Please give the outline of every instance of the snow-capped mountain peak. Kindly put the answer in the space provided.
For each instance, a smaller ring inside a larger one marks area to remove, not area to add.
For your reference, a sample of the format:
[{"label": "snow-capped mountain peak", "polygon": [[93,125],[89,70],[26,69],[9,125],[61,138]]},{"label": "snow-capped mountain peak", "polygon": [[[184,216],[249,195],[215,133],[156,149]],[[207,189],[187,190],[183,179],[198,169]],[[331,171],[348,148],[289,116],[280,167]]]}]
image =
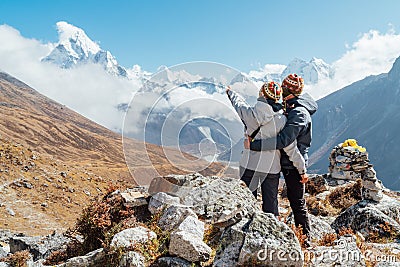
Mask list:
[{"label": "snow-capped mountain peak", "polygon": [[321,59],[313,57],[309,62],[298,58],[293,59],[289,64],[286,69],[282,72],[281,77],[283,79],[291,73],[296,73],[300,75],[304,78],[305,84],[315,84],[319,81],[325,79],[332,78],[334,73],[332,67]]},{"label": "snow-capped mountain peak", "polygon": [[90,39],[83,30],[68,23],[63,21],[61,21],[56,23],[57,28],[59,35],[59,44],[62,44],[69,51],[77,56],[79,52],[83,52],[87,56],[98,53],[101,50],[98,44],[97,44]]},{"label": "snow-capped mountain peak", "polygon": [[56,23],[59,36],[59,41],[49,55],[42,59],[42,61],[55,64],[62,68],[68,69],[78,65],[90,63],[102,65],[103,68],[109,73],[113,75],[127,77],[127,73],[126,69],[119,65],[114,56],[108,51],[102,50],[98,44],[90,39],[82,29],[63,21],[61,21]]}]

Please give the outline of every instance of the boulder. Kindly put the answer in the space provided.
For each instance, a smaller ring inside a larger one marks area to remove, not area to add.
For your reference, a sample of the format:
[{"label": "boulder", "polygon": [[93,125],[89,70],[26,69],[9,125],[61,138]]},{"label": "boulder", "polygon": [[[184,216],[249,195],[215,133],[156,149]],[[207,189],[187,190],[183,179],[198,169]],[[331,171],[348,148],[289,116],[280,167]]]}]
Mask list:
[{"label": "boulder", "polygon": [[363,199],[367,200],[371,200],[376,202],[380,202],[381,201],[383,197],[383,193],[382,190],[375,190],[363,187],[362,190],[362,195]]},{"label": "boulder", "polygon": [[143,189],[139,187],[139,188],[126,189],[126,190],[120,193],[121,197],[122,197],[125,207],[134,207],[141,206],[149,204],[148,203],[147,199],[148,195]]},{"label": "boulder", "polygon": [[193,265],[192,263],[181,258],[177,257],[163,257],[158,259],[157,264],[158,267],[192,267]]},{"label": "boulder", "polygon": [[330,247],[322,246],[310,249],[305,252],[305,256],[308,260],[308,267],[330,267],[341,266],[345,267],[349,266],[356,267],[361,267],[366,266],[364,255],[357,246],[355,237],[350,235],[351,236],[342,236],[336,241],[334,246]]},{"label": "boulder", "polygon": [[[188,175],[169,175],[167,176],[161,177],[157,177],[152,180],[149,187],[148,192],[150,195],[154,195],[160,192],[169,193],[167,194],[175,195],[179,195],[182,193],[188,193],[183,191],[188,187],[183,185],[188,182]],[[198,174],[189,174],[192,176],[196,176]]]},{"label": "boulder", "polygon": [[34,237],[22,236],[14,236],[9,239],[10,253],[13,253],[24,250],[28,250],[33,256],[33,260],[36,261],[40,259],[44,259],[48,257],[54,251],[58,250],[68,243],[70,239],[61,234],[54,233],[54,234],[46,236],[38,236]]},{"label": "boulder", "polygon": [[168,207],[163,213],[158,222],[158,226],[164,231],[171,231],[179,225],[186,217],[190,216],[197,217],[197,216],[189,207],[173,206],[175,205]]},{"label": "boulder", "polygon": [[[200,174],[196,173],[187,175],[172,175],[164,177],[159,177],[152,180],[149,191],[154,194],[150,201],[149,210],[153,213],[158,212],[167,207],[173,205],[190,207],[203,221],[212,224],[218,224],[222,227],[234,224],[239,221],[244,217],[251,218],[255,211],[261,208],[257,206],[257,201],[244,183],[238,179],[230,178],[223,178],[211,176],[203,176]],[[165,190],[162,192],[156,193],[156,190]]]},{"label": "boulder", "polygon": [[400,226],[398,222],[400,221],[400,202],[383,194],[382,200],[379,202],[368,200],[363,200],[352,206],[347,209],[338,216],[332,224],[333,228],[338,231],[342,228],[347,228],[349,227],[355,231],[358,231],[366,238],[372,234],[377,234],[383,237],[393,236],[394,235],[400,237]]},{"label": "boulder", "polygon": [[250,219],[245,218],[237,223],[225,229],[220,239],[220,245],[218,250],[217,250],[213,265],[213,266],[218,267],[232,266],[237,266],[240,252],[247,232],[249,223],[250,223]]},{"label": "boulder", "polygon": [[[62,263],[58,265],[51,265],[53,267],[84,267],[103,266],[106,253],[105,253],[103,248],[101,248],[94,251],[87,253],[86,255],[74,257],[69,259],[64,263]],[[45,260],[43,259],[34,262],[31,260],[27,262],[27,267],[46,267],[50,265],[46,265],[43,264]]]},{"label": "boulder", "polygon": [[206,261],[210,258],[212,249],[208,245],[203,242],[204,230],[204,223],[200,221],[194,216],[187,216],[182,222],[171,234],[170,239],[169,252],[171,255],[175,255],[187,260],[191,262]]},{"label": "boulder", "polygon": [[303,256],[299,242],[294,233],[286,224],[277,220],[274,215],[260,211],[254,214],[253,219],[244,219],[236,224],[225,229],[221,239],[221,246],[217,251],[215,260],[213,266],[297,266],[303,266]]},{"label": "boulder", "polygon": [[126,229],[116,234],[112,239],[111,243],[111,247],[119,247],[128,248],[133,246],[138,243],[144,243],[151,239],[157,238],[157,235],[152,231],[142,226],[138,226],[138,227]]},{"label": "boulder", "polygon": [[324,236],[328,234],[332,234],[336,232],[335,231],[328,222],[325,221],[319,217],[311,214],[309,214],[310,224],[310,236],[311,240],[320,240]]},{"label": "boulder", "polygon": [[80,256],[68,259],[65,263],[57,266],[58,267],[83,267],[100,266],[100,264],[104,261],[105,253],[103,249],[104,248],[100,248],[87,254],[83,256]]},{"label": "boulder", "polygon": [[180,200],[178,197],[172,196],[168,194],[163,192],[160,192],[152,196],[149,202],[148,208],[151,213],[154,214],[162,212],[164,209],[172,205],[178,205],[180,204]]},{"label": "boulder", "polygon": [[217,224],[223,227],[231,225],[239,221],[243,218],[251,218],[255,211],[261,208],[257,205],[257,201],[248,188],[242,181],[232,178],[215,178],[210,181],[204,181],[201,184],[202,177],[199,177],[197,181],[202,186],[193,187],[191,193],[182,198],[181,202],[185,205],[191,207],[194,212],[202,219],[208,223],[213,224]]},{"label": "boulder", "polygon": [[363,187],[366,189],[374,190],[378,191],[383,189],[383,187],[380,181],[380,180],[376,179],[373,179],[363,180]]},{"label": "boulder", "polygon": [[119,263],[118,267],[141,267],[145,266],[145,260],[144,256],[137,252],[133,251],[127,251],[122,257]]},{"label": "boulder", "polygon": [[[319,217],[309,213],[310,229],[310,237],[312,241],[316,241],[321,239],[324,235],[328,234],[335,233],[335,231],[328,222],[327,222]],[[292,212],[291,214],[287,219],[286,224],[290,225],[295,223],[294,222],[294,218]]]},{"label": "boulder", "polygon": [[257,212],[252,219],[245,237],[243,245],[241,249],[238,262],[243,265],[256,262],[262,264],[268,263],[269,266],[303,266],[303,257],[301,248],[299,242],[294,233],[285,223],[278,221],[274,215],[262,212]]}]

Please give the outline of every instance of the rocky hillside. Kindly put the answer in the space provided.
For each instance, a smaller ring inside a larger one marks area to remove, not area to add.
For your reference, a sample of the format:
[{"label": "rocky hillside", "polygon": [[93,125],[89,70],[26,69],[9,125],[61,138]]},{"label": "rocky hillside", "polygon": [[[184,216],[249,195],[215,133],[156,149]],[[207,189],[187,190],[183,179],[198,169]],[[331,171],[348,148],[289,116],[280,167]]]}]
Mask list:
[{"label": "rocky hillside", "polygon": [[0,239],[4,242],[0,249],[6,267],[15,262],[28,262],[30,266],[41,267],[50,265],[59,267],[76,266],[84,267],[95,266],[165,266],[169,267],[178,266],[186,267],[195,266],[308,266],[312,267],[329,266],[398,266],[400,247],[397,241],[400,236],[399,216],[400,212],[399,196],[385,189],[379,201],[372,200],[361,193],[367,185],[364,180],[337,179],[326,175],[313,177],[306,188],[311,225],[311,246],[306,248],[301,230],[293,225],[293,218],[283,191],[279,200],[281,218],[262,212],[260,202],[256,200],[244,183],[237,179],[192,174],[188,175],[172,175],[155,178],[147,191],[137,187],[121,191],[112,191],[91,203],[82,213],[75,226],[67,233],[36,237],[23,236],[0,230]]},{"label": "rocky hillside", "polygon": [[348,86],[318,101],[319,109],[313,117],[313,140],[310,160],[312,164],[310,169],[320,173],[327,171],[328,165],[327,158],[333,146],[348,138],[355,138],[364,146],[368,147],[371,162],[375,167],[385,186],[394,190],[400,190],[400,176],[396,162],[397,156],[400,152],[399,140],[400,102],[400,58],[398,58],[389,73],[376,76],[371,76]]},{"label": "rocky hillside", "polygon": [[[131,176],[124,158],[121,136],[91,121],[62,105],[42,95],[22,82],[7,74],[0,72],[0,197],[0,227],[30,233],[48,233],[56,229],[65,229],[73,223],[83,206],[92,197],[104,192],[110,182],[123,187],[136,184]],[[171,164],[167,158],[163,149],[155,145],[145,145],[147,155],[151,160],[150,164],[141,164],[144,158],[143,143],[127,138],[130,158],[139,162],[131,167],[131,172],[143,178],[154,174],[154,170],[163,175],[171,173],[184,173],[183,168]],[[219,164],[213,164],[204,170],[204,174],[216,174],[225,169]],[[178,151],[168,149],[168,156],[181,155]],[[195,160],[196,158],[186,155],[187,158]],[[197,161],[193,164],[205,164]]]}]

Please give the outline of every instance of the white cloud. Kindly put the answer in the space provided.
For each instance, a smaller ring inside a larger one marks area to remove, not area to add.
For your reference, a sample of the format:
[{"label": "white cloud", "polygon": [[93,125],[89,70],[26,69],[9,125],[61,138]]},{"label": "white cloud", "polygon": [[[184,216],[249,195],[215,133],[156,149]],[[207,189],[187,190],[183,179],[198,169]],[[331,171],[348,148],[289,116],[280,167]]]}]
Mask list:
[{"label": "white cloud", "polygon": [[[55,45],[51,43],[43,43],[37,40],[25,38],[15,29],[6,25],[0,25],[0,69],[23,81],[45,95],[73,109],[83,115],[111,129],[120,129],[124,114],[116,109],[117,104],[130,102],[133,93],[142,85],[137,80],[131,81],[112,76],[105,72],[99,65],[89,64],[66,70],[61,69],[54,65],[40,62],[41,58],[45,57]],[[305,90],[312,94],[315,98],[319,98],[369,75],[384,73],[389,71],[394,61],[400,54],[400,35],[391,30],[383,34],[375,30],[371,31],[362,35],[355,43],[348,45],[346,53],[331,65],[335,70],[335,78],[327,80],[323,80],[315,85],[307,85]],[[190,110],[192,116],[207,116],[215,118],[237,119],[225,94],[221,93],[208,94],[200,88],[191,89],[179,88],[170,93],[168,100],[163,99],[156,105],[158,109],[184,108]],[[260,84],[236,83],[233,89],[242,94],[253,103],[257,95]],[[280,74],[286,66],[277,64],[268,64],[257,70],[252,71],[248,74],[255,78],[262,78],[268,73]],[[139,112],[151,107],[160,95],[147,95],[137,103],[135,110]],[[230,80],[224,78],[225,72],[219,73],[220,68],[214,66],[217,71],[213,71],[216,79],[226,84]],[[142,70],[136,64],[129,72],[132,76],[144,73],[149,77],[150,74]],[[182,80],[188,79],[188,74],[182,71],[174,74]],[[190,80],[195,80],[201,77],[189,76]],[[172,73],[166,72],[166,78],[171,78]],[[231,75],[235,76],[236,72]],[[210,65],[206,62],[206,66]]]},{"label": "white cloud", "polygon": [[363,34],[359,39],[351,45],[346,45],[347,51],[343,56],[332,64],[335,72],[335,77],[331,80],[321,80],[318,84],[306,87],[306,91],[310,92],[315,98],[320,98],[326,95],[364,78],[370,75],[375,75],[388,72],[391,68],[396,58],[400,56],[400,35],[395,33],[396,32],[392,29],[385,33],[380,33],[379,31],[373,30]]},{"label": "white cloud", "polygon": [[54,45],[50,43],[44,44],[34,39],[23,38],[18,31],[13,28],[6,25],[0,25],[0,69],[21,80],[43,94],[63,104],[98,123],[111,129],[121,129],[124,112],[117,111],[116,106],[121,103],[128,103],[132,97],[132,93],[139,88],[140,84],[136,81],[131,81],[112,76],[106,72],[98,65],[90,64],[66,70],[48,63],[43,63],[39,60],[44,57],[50,52]]},{"label": "white cloud", "polygon": [[335,69],[337,78],[345,83],[361,79],[369,75],[373,75],[388,72],[396,58],[400,55],[400,35],[391,30],[384,34],[374,30],[372,30],[367,33],[363,34],[361,38],[353,44],[349,50],[338,60],[333,65]]}]

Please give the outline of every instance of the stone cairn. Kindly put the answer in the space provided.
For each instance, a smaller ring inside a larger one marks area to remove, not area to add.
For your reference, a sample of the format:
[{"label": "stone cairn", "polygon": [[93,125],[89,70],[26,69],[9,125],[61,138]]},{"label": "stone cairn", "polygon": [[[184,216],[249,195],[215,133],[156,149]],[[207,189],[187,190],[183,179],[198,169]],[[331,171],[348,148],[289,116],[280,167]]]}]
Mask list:
[{"label": "stone cairn", "polygon": [[347,180],[356,181],[357,179],[361,179],[363,184],[362,193],[363,199],[376,201],[379,202],[383,197],[382,191],[383,187],[381,181],[376,177],[376,172],[370,163],[366,149],[358,145],[355,139],[349,139],[333,148],[329,158],[330,162],[329,171],[332,178],[342,182]]}]

